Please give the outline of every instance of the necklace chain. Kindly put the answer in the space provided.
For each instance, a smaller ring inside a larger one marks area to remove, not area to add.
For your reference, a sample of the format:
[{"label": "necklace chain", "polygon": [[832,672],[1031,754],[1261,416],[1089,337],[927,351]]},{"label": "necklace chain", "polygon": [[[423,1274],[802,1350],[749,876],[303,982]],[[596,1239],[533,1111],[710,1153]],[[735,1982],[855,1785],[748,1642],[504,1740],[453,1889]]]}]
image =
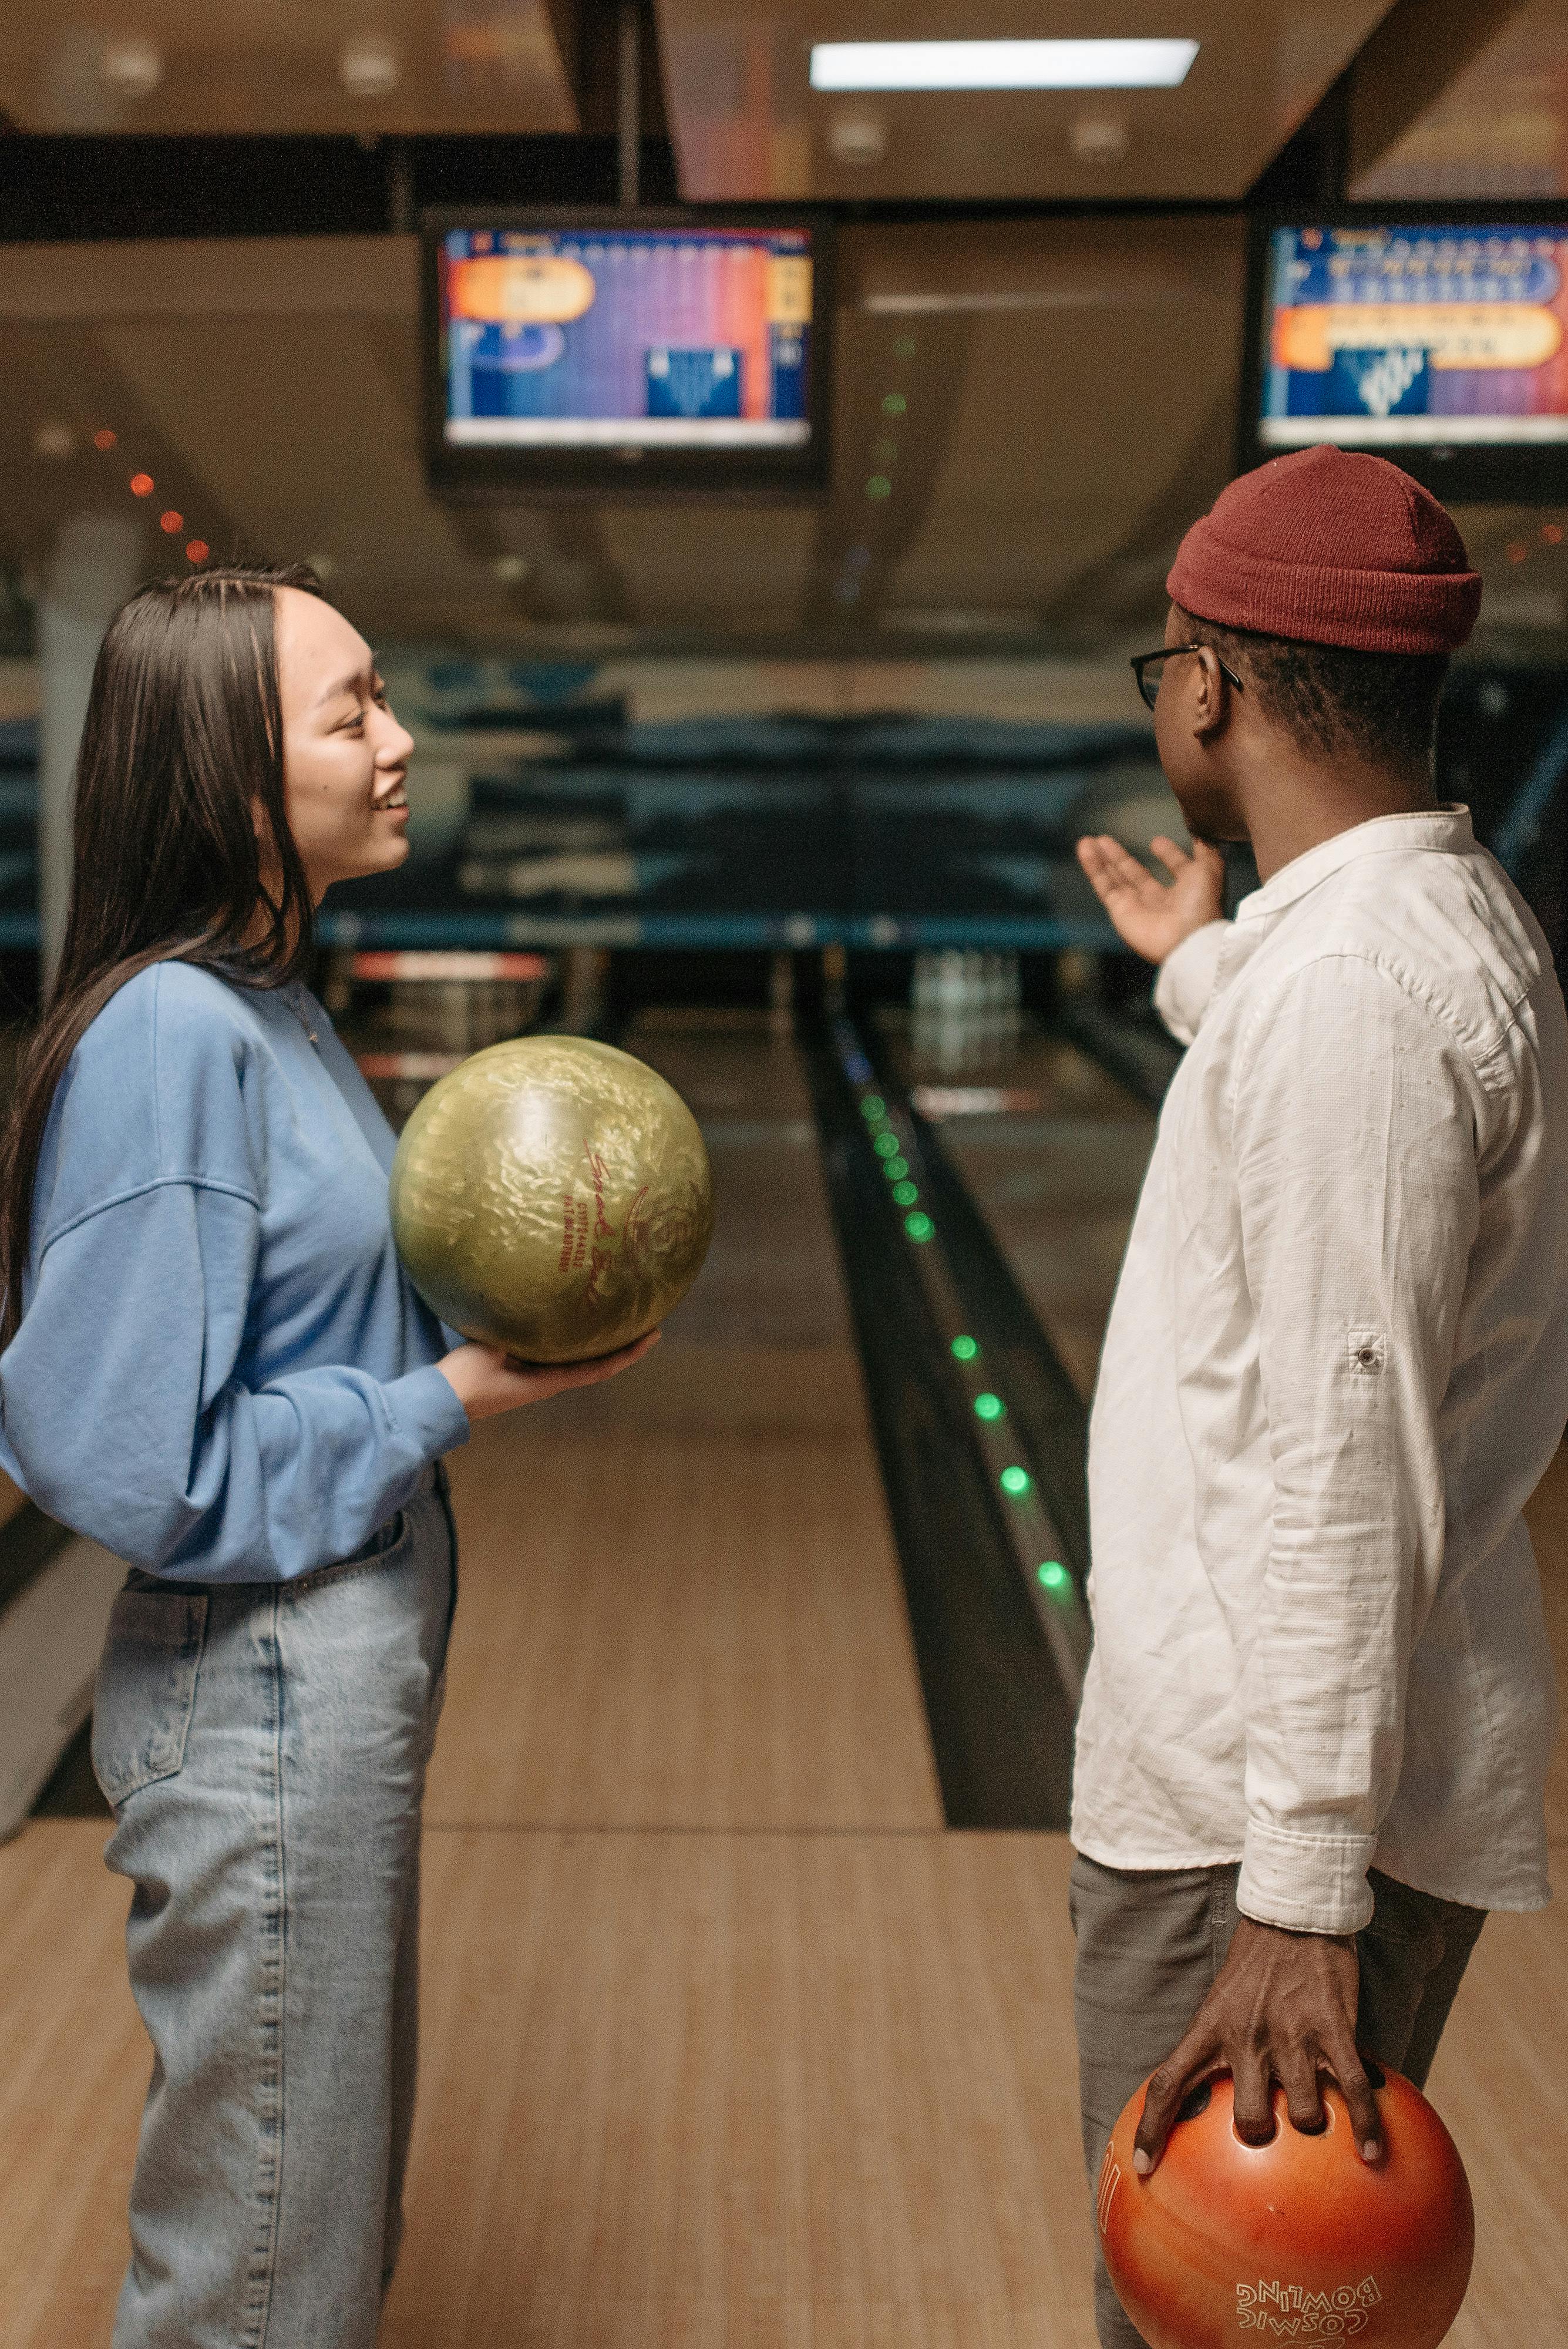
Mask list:
[{"label": "necklace chain", "polygon": [[318,1033],[304,1007],[305,991],[302,984],[294,981],[285,992],[285,999],[294,1014],[304,1030],[311,1047],[320,1050]]}]

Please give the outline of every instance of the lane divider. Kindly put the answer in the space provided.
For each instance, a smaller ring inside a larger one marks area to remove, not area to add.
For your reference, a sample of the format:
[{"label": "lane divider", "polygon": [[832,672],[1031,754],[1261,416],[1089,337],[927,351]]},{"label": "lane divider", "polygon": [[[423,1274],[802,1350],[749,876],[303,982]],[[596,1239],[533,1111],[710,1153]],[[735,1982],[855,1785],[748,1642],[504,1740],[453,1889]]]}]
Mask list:
[{"label": "lane divider", "polygon": [[899,1223],[931,1312],[946,1343],[949,1371],[967,1402],[975,1436],[1001,1497],[1009,1542],[1065,1687],[1076,1702],[1081,1692],[1090,1640],[1089,1616],[1035,1474],[1011,1423],[1003,1349],[989,1343],[985,1298],[961,1295],[931,1208],[923,1151],[909,1109],[882,1087],[850,1021],[841,1018],[833,1022],[833,1043],[845,1078],[854,1095],[869,1148],[880,1164],[891,1213]]}]

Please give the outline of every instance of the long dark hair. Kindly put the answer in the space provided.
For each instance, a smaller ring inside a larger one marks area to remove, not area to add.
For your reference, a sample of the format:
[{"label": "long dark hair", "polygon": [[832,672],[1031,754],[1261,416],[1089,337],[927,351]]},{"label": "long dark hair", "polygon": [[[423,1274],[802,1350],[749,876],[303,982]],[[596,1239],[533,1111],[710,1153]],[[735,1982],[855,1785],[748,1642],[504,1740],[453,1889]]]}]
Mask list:
[{"label": "long dark hair", "polygon": [[274,626],[274,591],[284,586],[323,592],[308,568],[232,564],[145,585],[110,623],[97,660],[77,766],[71,898],[61,960],[43,1018],[22,1058],[0,1155],[0,1344],[9,1340],[21,1319],[23,1280],[30,1252],[34,1188],[45,1128],[58,1083],[85,1030],[122,985],[156,961],[180,960],[213,969],[239,985],[273,988],[295,978],[313,945],[312,900],[286,818]]}]

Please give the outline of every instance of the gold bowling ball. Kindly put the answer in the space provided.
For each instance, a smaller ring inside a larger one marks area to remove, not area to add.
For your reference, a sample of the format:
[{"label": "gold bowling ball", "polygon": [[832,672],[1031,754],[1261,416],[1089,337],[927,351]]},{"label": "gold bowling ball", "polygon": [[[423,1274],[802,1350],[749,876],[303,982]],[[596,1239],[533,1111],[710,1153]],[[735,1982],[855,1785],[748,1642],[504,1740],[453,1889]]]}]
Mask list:
[{"label": "gold bowling ball", "polygon": [[531,1363],[587,1361],[626,1346],[664,1319],[697,1277],[712,1234],[713,1205],[709,1162],[697,1123],[674,1088],[630,1054],[584,1038],[530,1036],[474,1053],[422,1098],[403,1132],[389,1180],[392,1226],[397,1250],[414,1285],[444,1323]]}]

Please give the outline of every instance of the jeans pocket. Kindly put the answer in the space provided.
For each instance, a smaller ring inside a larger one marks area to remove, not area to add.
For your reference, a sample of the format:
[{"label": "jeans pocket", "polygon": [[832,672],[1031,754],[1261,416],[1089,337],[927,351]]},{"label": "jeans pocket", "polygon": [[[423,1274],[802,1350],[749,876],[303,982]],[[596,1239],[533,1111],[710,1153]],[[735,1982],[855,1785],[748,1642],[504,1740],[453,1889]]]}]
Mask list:
[{"label": "jeans pocket", "polygon": [[106,1800],[117,1806],[142,1786],[178,1774],[183,1764],[207,1623],[208,1597],[187,1590],[127,1588],[116,1599],[96,1685],[91,1745],[94,1772]]}]

